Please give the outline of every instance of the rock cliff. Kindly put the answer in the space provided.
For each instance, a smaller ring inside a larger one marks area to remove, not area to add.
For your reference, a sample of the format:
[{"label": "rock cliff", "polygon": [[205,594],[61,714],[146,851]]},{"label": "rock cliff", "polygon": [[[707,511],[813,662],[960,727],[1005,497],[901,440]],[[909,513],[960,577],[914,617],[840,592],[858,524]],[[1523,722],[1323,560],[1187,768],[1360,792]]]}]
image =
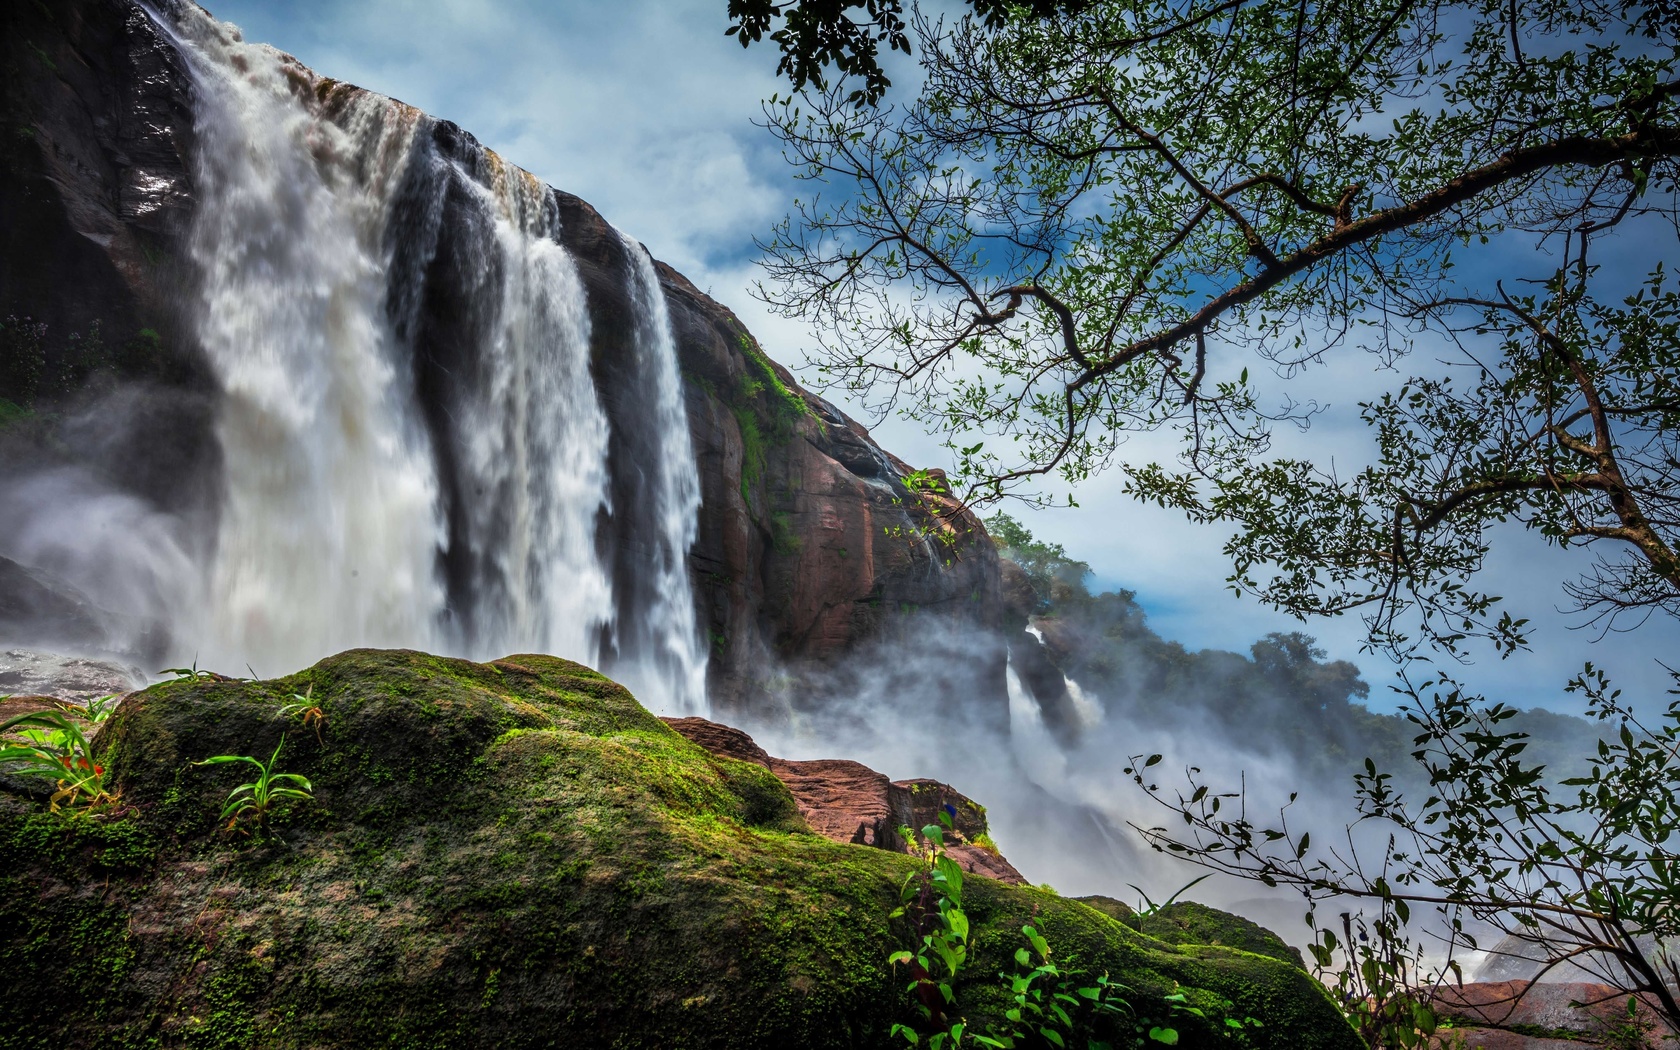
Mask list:
[{"label": "rock cliff", "polygon": [[[74,465],[150,506],[192,518],[214,536],[222,468],[214,427],[221,392],[196,337],[190,290],[200,278],[186,249],[200,194],[194,183],[196,85],[170,36],[133,0],[8,3],[0,16],[0,312],[11,317],[0,352],[0,479],[47,465]],[[710,646],[709,689],[715,710],[768,717],[823,697],[811,678],[845,653],[906,636],[930,621],[996,632],[1002,618],[997,556],[978,521],[940,495],[907,485],[908,467],[878,447],[860,425],[797,384],[726,308],[661,264],[702,490],[699,535],[688,559],[700,626]],[[591,369],[610,427],[611,507],[595,537],[625,611],[634,607],[645,495],[638,446],[650,441],[628,342],[634,338],[626,244],[587,202],[549,189],[563,242],[585,285],[591,324]],[[412,365],[427,415],[448,415],[449,327],[470,305],[434,296]],[[973,718],[1004,721],[1003,646],[993,640],[963,661],[962,695]],[[488,156],[463,129],[439,120],[427,125],[440,157]],[[354,90],[328,79],[298,77],[327,117]],[[441,576],[471,553],[452,533],[438,551]],[[446,462],[438,470],[449,507],[471,504],[473,491],[454,489]],[[145,624],[130,644],[167,645]],[[620,615],[616,630],[635,630],[634,617]],[[166,19],[182,0],[157,4]]]}]

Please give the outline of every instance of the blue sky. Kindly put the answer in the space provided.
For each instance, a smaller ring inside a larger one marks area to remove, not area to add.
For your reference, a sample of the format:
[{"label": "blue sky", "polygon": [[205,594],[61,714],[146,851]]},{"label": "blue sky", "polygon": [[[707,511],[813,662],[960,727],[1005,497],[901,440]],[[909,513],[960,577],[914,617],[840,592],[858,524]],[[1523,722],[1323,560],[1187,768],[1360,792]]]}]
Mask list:
[{"label": "blue sky", "polygon": [[[756,271],[753,239],[786,212],[795,187],[771,137],[753,124],[763,98],[784,86],[772,75],[776,55],[765,45],[746,51],[724,35],[726,0],[621,0],[611,4],[522,0],[223,0],[208,5],[213,15],[240,25],[249,39],[279,46],[319,72],[391,95],[463,126],[504,157],[584,199],[741,316],[777,360],[796,366],[809,339],[802,325],[770,316],[747,293]],[[1372,706],[1384,706],[1389,675],[1383,659],[1358,653],[1359,625],[1350,620],[1300,624],[1224,590],[1223,533],[1130,502],[1110,475],[1080,489],[1080,509],[1016,513],[1033,531],[1092,564],[1099,586],[1136,589],[1159,632],[1191,646],[1242,650],[1266,631],[1301,629],[1317,636],[1333,655],[1358,661],[1373,686]],[[1469,682],[1518,705],[1570,706],[1557,687],[1585,657],[1608,665],[1628,687],[1658,694],[1664,679],[1651,658],[1680,653],[1680,630],[1665,622],[1601,641],[1556,613],[1568,559],[1517,533],[1498,548],[1485,583],[1537,620],[1536,652],[1503,662],[1488,657],[1461,672]],[[1307,434],[1284,434],[1285,445],[1305,450],[1337,449],[1356,461],[1366,443],[1351,406],[1396,378],[1354,354],[1307,376],[1305,390],[1332,408]],[[914,464],[941,467],[946,458],[936,442],[906,424],[888,420],[874,430],[882,444]],[[1155,459],[1171,450],[1140,438],[1120,453]]]}]

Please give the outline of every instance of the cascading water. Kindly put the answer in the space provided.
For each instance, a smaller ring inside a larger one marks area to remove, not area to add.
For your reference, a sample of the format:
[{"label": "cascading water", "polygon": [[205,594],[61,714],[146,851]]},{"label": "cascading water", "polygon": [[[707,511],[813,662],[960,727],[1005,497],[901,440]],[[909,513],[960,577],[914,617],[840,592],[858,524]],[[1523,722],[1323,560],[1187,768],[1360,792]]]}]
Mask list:
[{"label": "cascading water", "polygon": [[618,633],[630,652],[643,654],[627,675],[640,694],[659,693],[659,707],[693,713],[704,707],[706,653],[700,642],[686,566],[686,554],[697,536],[700,484],[687,421],[669,316],[652,260],[641,246],[621,233],[620,239],[633,264],[632,296],[638,321],[635,341],[639,370],[652,394],[652,423],[658,446],[653,464],[655,501],[652,535],[635,554],[649,568],[650,600],[635,624],[622,625]]},{"label": "cascading water", "polygon": [[[636,463],[609,462],[614,427],[592,376],[592,330],[584,284],[562,242],[555,193],[457,131],[397,102],[323,79],[270,48],[243,44],[236,30],[183,3],[175,17],[158,19],[186,56],[197,87],[195,171],[199,201],[189,247],[201,275],[198,332],[224,393],[217,429],[225,473],[220,519],[197,617],[180,617],[177,644],[211,663],[280,674],[352,645],[409,646],[485,658],[531,649],[576,658],[626,676],[652,707],[692,711],[704,706],[706,651],[700,643],[686,561],[698,527],[699,485],[665,301],[646,251],[625,238],[634,329],[628,353],[644,399],[634,425],[653,431],[624,447],[648,449]],[[613,507],[615,471],[644,480],[648,507]]]},{"label": "cascading water", "polygon": [[606,505],[608,421],[596,397],[589,371],[590,329],[583,288],[573,262],[558,242],[558,217],[549,192],[533,177],[484,151],[440,151],[429,119],[413,143],[406,177],[391,207],[389,305],[395,328],[413,361],[435,454],[443,476],[449,642],[476,656],[536,649],[598,662],[600,630],[613,616],[613,590],[593,543],[598,517]]},{"label": "cascading water", "polygon": [[[1063,689],[1071,705],[1077,720],[1077,730],[1082,731],[1092,728],[1102,721],[1104,712],[1100,703],[1087,695],[1079,683],[1065,674],[1061,675]],[[1034,638],[1041,647],[1047,644],[1042,628],[1029,624],[1025,629],[1026,633]],[[1012,668],[1010,673],[1015,674]]]},{"label": "cascading water", "polygon": [[386,198],[405,161],[415,115],[371,95],[353,99],[340,124],[321,119],[294,94],[310,82],[306,72],[270,49],[242,44],[230,28],[190,13],[181,25],[183,46],[198,85],[196,179],[200,200],[189,248],[202,276],[197,330],[224,392],[216,431],[225,462],[225,488],[203,622],[182,633],[198,639],[208,661],[281,673],[348,645],[428,645],[443,596],[432,569],[439,540],[436,481],[386,317],[382,244]]}]

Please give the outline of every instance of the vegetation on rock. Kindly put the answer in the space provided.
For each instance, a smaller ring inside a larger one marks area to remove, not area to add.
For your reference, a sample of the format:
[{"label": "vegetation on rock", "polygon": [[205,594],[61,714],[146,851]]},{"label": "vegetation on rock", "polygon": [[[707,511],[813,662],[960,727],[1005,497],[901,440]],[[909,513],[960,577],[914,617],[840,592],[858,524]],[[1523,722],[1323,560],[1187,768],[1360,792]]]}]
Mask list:
[{"label": "vegetation on rock", "polygon": [[[54,815],[26,797],[0,793],[0,1010],[15,1047],[204,1047],[829,1047],[882,1045],[910,1007],[886,962],[893,938],[887,918],[912,857],[826,841],[805,831],[788,790],[762,765],[716,757],[670,730],[615,683],[570,661],[527,655],[481,664],[405,652],[356,650],[282,680],[250,682],[193,675],[128,696],[96,739],[94,750],[124,792],[121,820]],[[1356,1045],[1325,993],[1296,968],[1234,950],[1167,946],[1054,894],[971,878],[965,890],[971,957],[989,973],[1007,965],[1026,924],[1087,965],[1123,978],[1143,1009],[1177,993],[1204,1010],[1223,1002],[1267,1024],[1256,1046],[1350,1048]],[[301,693],[323,712],[322,737],[292,735],[287,767],[311,781],[315,802],[278,813],[264,838],[232,838],[216,833],[232,770],[193,765],[208,754],[268,754],[294,721],[278,708]],[[1000,1018],[1009,992],[989,979],[957,986],[974,1019]],[[1211,1030],[1183,1024],[1184,1045],[1209,1045]]]}]

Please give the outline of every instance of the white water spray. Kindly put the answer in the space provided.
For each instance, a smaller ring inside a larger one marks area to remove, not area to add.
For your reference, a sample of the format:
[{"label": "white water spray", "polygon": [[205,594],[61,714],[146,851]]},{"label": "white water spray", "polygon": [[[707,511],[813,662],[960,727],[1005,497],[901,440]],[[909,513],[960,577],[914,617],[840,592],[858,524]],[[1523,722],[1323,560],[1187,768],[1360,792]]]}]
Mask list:
[{"label": "white water spray", "polygon": [[546,189],[526,172],[502,164],[488,189],[464,177],[457,178],[494,222],[493,256],[477,264],[501,272],[501,289],[484,345],[477,348],[481,381],[467,392],[454,420],[464,448],[462,468],[472,487],[464,506],[471,561],[479,566],[479,603],[470,654],[485,659],[515,651],[548,651],[597,664],[599,628],[612,619],[613,590],[592,541],[599,511],[606,506],[608,421],[595,395],[589,371],[589,325],[582,285],[573,261],[559,244]]},{"label": "white water spray", "polygon": [[[560,241],[559,209],[549,188],[462,137],[440,147],[430,118],[397,102],[320,78],[272,48],[244,44],[236,29],[184,4],[177,24],[158,19],[180,48],[197,83],[195,173],[199,200],[189,247],[201,277],[197,331],[223,392],[216,432],[225,471],[220,516],[197,614],[173,625],[178,649],[211,664],[280,674],[351,646],[404,646],[485,658],[535,649],[599,665],[602,638],[616,631],[615,665],[657,709],[703,710],[706,655],[697,628],[686,557],[696,535],[700,490],[666,305],[651,260],[628,239],[636,364],[648,403],[628,425],[653,427],[651,463],[608,464],[612,425],[592,380],[589,305],[577,268]],[[651,527],[630,548],[633,594],[616,594],[597,531],[610,515],[613,470],[635,470],[652,481]]]},{"label": "white water spray", "polygon": [[[1101,704],[1086,693],[1079,683],[1063,674],[1063,683],[1078,722],[1078,730],[1084,731],[1095,727],[1103,720],[1104,712]],[[1041,629],[1034,625],[1028,625],[1024,630],[1043,646],[1046,640]],[[1017,678],[1014,688],[1019,688],[1020,684]],[[1014,704],[1014,693],[1011,694],[1012,709]]]},{"label": "white water spray", "polygon": [[202,622],[182,633],[182,644],[202,646],[206,662],[279,674],[351,646],[432,646],[443,595],[433,568],[440,539],[436,480],[405,376],[398,370],[386,316],[382,244],[389,188],[399,177],[417,114],[388,100],[360,94],[340,127],[308,104],[314,76],[275,50],[242,43],[235,30],[190,10],[180,27],[182,48],[198,81],[196,179],[199,202],[189,248],[202,276],[197,332],[224,390],[216,431],[224,458],[225,490]]}]

